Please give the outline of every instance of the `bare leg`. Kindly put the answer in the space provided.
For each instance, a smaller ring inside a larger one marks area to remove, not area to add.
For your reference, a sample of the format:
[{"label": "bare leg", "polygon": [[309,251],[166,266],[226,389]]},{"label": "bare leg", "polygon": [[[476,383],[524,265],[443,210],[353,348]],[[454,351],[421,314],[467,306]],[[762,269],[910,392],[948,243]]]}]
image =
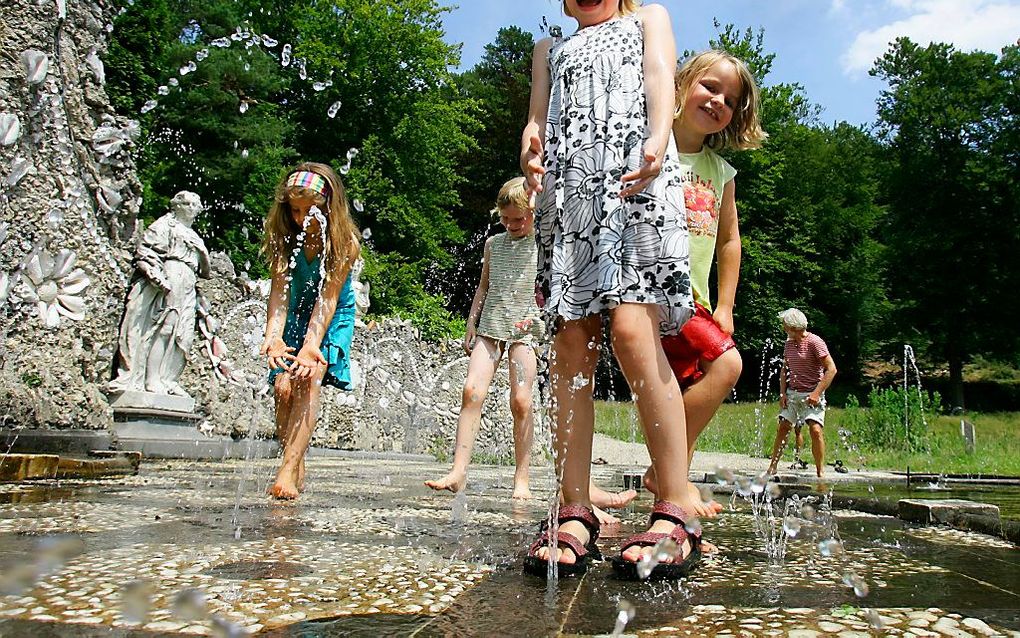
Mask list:
[{"label": "bare leg", "polygon": [[[285,451],[290,436],[289,423],[291,412],[293,408],[293,386],[289,375],[284,372],[276,376],[274,380],[274,390],[276,437],[281,449],[281,457]],[[267,488],[267,493],[271,493],[273,485]]]},{"label": "bare leg", "polygon": [[510,375],[510,405],[514,421],[515,471],[512,499],[528,499],[532,497],[529,486],[529,470],[534,431],[533,390],[537,369],[537,363],[534,348],[528,344],[518,343],[510,346],[509,351]]},{"label": "bare leg", "polygon": [[[742,371],[742,360],[737,349],[732,348],[712,361],[704,360],[700,362],[705,374],[696,382],[684,391],[683,397],[687,427],[688,457],[688,468],[692,462],[697,439],[707,426],[735,385]],[[700,504],[696,509],[698,517],[715,517],[723,508],[718,502],[703,503],[698,489],[690,483],[690,498]],[[658,494],[653,467],[649,467],[644,476],[643,483],[653,494]]]},{"label": "bare leg", "polygon": [[[615,355],[632,391],[657,479],[658,497],[694,513],[701,499],[691,499],[690,494],[687,435],[683,396],[662,349],[658,328],[658,311],[655,305],[625,303],[613,309],[611,329]],[[625,560],[637,561],[642,555],[652,552],[652,547],[631,547],[622,555]],[[669,534],[675,526],[672,522],[657,519],[647,531]],[[682,560],[692,549],[690,542],[685,542],[677,559]]]},{"label": "bare leg", "polygon": [[801,456],[801,452],[804,447],[804,439],[803,428],[800,424],[795,427],[795,459],[799,460]]},{"label": "bare leg", "polygon": [[[591,506],[588,490],[590,479],[590,467],[594,422],[593,378],[597,362],[601,335],[601,317],[591,316],[579,320],[563,322],[553,341],[550,364],[550,382],[554,401],[552,409],[553,427],[553,444],[556,461],[556,469],[561,488],[561,498],[565,504]],[[590,536],[587,529],[578,521],[568,521],[558,528],[562,532],[571,534],[586,544]],[[572,550],[557,548],[556,561],[570,565],[577,560]],[[537,558],[548,559],[548,548],[540,548],[536,553]]]},{"label": "bare leg", "polygon": [[823,430],[822,424],[812,420],[808,420],[807,423],[810,428],[810,433],[812,444],[812,452],[816,468],[817,477],[821,478],[823,474],[825,446]]},{"label": "bare leg", "polygon": [[479,336],[476,340],[469,362],[466,380],[462,393],[462,405],[458,419],[453,466],[449,473],[441,479],[425,481],[425,485],[436,490],[448,490],[452,492],[459,492],[465,488],[467,469],[470,463],[472,451],[479,427],[482,408],[490,385],[501,356],[500,349],[496,341],[486,337]]},{"label": "bare leg", "polygon": [[783,450],[785,448],[792,424],[781,416],[779,419],[779,426],[774,443],[771,459],[767,474],[772,475],[776,473],[777,466]]},{"label": "bare leg", "polygon": [[293,399],[288,422],[288,439],[283,451],[283,458],[274,484],[270,489],[270,494],[279,499],[294,499],[298,497],[299,491],[297,487],[301,462],[307,450],[317,418],[321,388],[321,383],[326,371],[326,366],[318,366],[310,379],[291,379]]}]

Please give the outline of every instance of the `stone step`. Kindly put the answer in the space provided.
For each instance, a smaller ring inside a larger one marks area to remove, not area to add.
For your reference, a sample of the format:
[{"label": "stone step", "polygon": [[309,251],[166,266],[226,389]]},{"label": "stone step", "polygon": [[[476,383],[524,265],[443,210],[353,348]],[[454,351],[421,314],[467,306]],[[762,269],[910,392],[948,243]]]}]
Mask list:
[{"label": "stone step", "polygon": [[95,478],[106,476],[133,474],[137,473],[142,457],[141,452],[100,450],[92,452],[92,458],[63,457],[49,454],[9,454],[0,458],[0,481],[7,482],[60,478],[68,479]]},{"label": "stone step", "polygon": [[998,506],[962,499],[901,499],[898,503],[899,517],[908,521],[926,524],[936,523],[945,524],[951,523],[962,514],[999,519],[1000,515]]}]

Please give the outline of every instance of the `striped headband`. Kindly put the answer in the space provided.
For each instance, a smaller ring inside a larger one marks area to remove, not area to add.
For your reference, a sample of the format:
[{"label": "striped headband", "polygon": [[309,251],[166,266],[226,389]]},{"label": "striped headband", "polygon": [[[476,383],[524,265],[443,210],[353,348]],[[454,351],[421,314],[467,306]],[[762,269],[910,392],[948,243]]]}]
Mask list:
[{"label": "striped headband", "polygon": [[286,187],[295,187],[306,188],[317,191],[322,197],[328,200],[329,187],[325,178],[317,173],[306,171],[296,171],[289,176],[286,183]]}]

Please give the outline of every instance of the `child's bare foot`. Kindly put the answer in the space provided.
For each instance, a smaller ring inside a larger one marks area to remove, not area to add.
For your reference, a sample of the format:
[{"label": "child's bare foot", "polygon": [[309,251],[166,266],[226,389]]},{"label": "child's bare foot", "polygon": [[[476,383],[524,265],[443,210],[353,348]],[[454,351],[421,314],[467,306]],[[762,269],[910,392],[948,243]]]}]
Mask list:
[{"label": "child's bare foot", "polygon": [[444,478],[437,480],[425,481],[425,485],[437,491],[447,490],[456,493],[463,491],[466,485],[466,472],[451,471]]},{"label": "child's bare foot", "polygon": [[589,494],[592,505],[598,508],[613,508],[617,509],[625,507],[636,498],[637,494],[636,490],[628,490],[617,493],[612,493],[604,490],[596,486],[593,483],[589,485]]},{"label": "child's bare foot", "polygon": [[618,525],[622,522],[620,519],[598,507],[593,505],[593,511],[602,526],[613,526]]},{"label": "child's bare foot", "polygon": [[532,498],[532,494],[527,483],[521,484],[515,483],[512,495],[512,499],[521,500],[527,500]]},{"label": "child's bare foot", "polygon": [[297,487],[289,477],[283,478],[278,476],[275,482],[267,491],[274,498],[280,500],[290,500],[297,499],[299,495],[299,491]]},{"label": "child's bare foot", "polygon": [[[706,502],[702,500],[700,490],[692,483],[688,483],[688,492],[691,503],[698,504],[690,508],[698,517],[705,518],[714,518],[724,510],[723,505],[714,500]],[[657,495],[657,488],[654,471],[650,466],[646,471],[642,480],[642,484],[654,495]]]}]

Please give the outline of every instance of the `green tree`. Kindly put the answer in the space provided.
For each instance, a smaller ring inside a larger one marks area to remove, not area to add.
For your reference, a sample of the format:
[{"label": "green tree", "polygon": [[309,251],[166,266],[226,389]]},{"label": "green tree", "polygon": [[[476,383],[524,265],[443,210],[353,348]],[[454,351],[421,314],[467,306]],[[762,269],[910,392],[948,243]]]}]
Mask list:
[{"label": "green tree", "polygon": [[881,132],[889,146],[893,161],[886,186],[890,215],[888,227],[890,270],[896,273],[890,287],[900,325],[919,351],[926,351],[932,359],[949,363],[951,402],[956,406],[964,406],[962,367],[976,353],[999,357],[1017,353],[1015,321],[1018,275],[1014,260],[1020,245],[1016,198],[1017,158],[1016,129],[1017,47],[1008,47],[1001,56],[983,52],[961,52],[946,44],[918,45],[902,37],[878,60],[870,73],[889,84],[878,101]]}]

